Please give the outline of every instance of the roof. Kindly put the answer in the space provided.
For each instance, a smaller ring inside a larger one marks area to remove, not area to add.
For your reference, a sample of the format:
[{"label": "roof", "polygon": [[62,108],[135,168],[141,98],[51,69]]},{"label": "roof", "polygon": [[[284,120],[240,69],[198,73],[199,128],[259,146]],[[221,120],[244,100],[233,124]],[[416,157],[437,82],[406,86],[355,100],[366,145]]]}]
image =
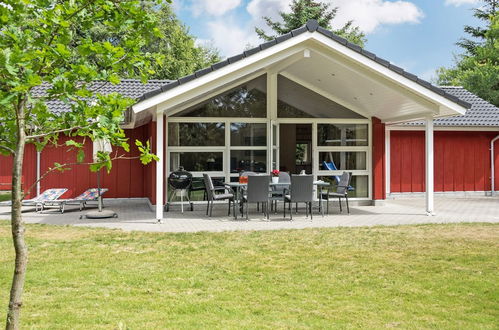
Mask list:
[{"label": "roof", "polygon": [[[107,82],[92,82],[89,88],[98,90],[99,93],[105,95],[116,92],[126,97],[137,99],[149,91],[155,90],[168,83],[172,80],[157,80],[153,79],[149,80],[145,84],[137,79],[122,79],[120,83],[114,84]],[[70,104],[57,100],[51,100],[46,102],[50,110],[55,113],[67,112],[71,110]],[[39,86],[36,86],[33,90],[33,96],[40,97],[46,94],[46,90],[49,88],[49,84],[43,84]]]},{"label": "roof", "polygon": [[[471,108],[467,111],[465,115],[434,119],[434,125],[439,126],[461,126],[484,127],[491,127],[499,126],[499,108],[492,104],[484,100],[471,92],[460,86],[442,86],[441,89],[454,96],[462,100],[471,104]],[[405,123],[406,126],[419,126],[424,124],[420,121]]]},{"label": "roof", "polygon": [[411,80],[424,87],[436,93],[465,108],[470,108],[471,104],[436,86],[412,74],[382,58],[379,57],[373,53],[366,50],[357,45],[352,43],[328,30],[321,28],[316,20],[309,20],[306,25],[278,37],[273,40],[264,43],[254,48],[247,50],[240,54],[228,58],[209,67],[199,70],[192,74],[169,82],[160,87],[147,92],[140,97],[138,101],[142,101],[169,90],[205,75],[209,73],[253,55],[261,51],[269,48],[304,33],[312,33],[316,32],[325,36],[384,66],[404,77]]}]

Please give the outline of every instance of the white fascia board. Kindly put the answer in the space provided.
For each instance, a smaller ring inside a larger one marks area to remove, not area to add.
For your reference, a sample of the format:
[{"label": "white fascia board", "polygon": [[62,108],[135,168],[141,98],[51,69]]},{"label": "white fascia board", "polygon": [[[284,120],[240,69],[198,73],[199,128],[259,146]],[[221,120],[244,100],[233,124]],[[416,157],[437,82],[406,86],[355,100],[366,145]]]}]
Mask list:
[{"label": "white fascia board", "polygon": [[312,38],[328,47],[333,49],[347,58],[354,61],[367,68],[390,79],[400,85],[414,92],[423,97],[450,109],[461,115],[465,114],[466,108],[446,98],[439,94],[434,92],[403,76],[353,50],[319,33],[315,32],[312,34]]},{"label": "white fascia board", "polygon": [[[132,106],[132,108],[135,113],[146,110],[151,107],[162,103],[169,99],[209,83],[222,77],[226,76],[257,63],[273,55],[290,48],[312,38],[313,33],[305,32],[304,33],[272,46],[255,54],[223,67],[198,78],[192,80],[184,84],[179,85],[171,90],[164,92],[142,101]],[[304,49],[300,49],[302,52]]]},{"label": "white fascia board", "polygon": [[[475,131],[479,132],[488,131],[494,131],[499,132],[499,127],[474,126],[439,126],[435,125],[434,128],[435,131]],[[388,126],[387,124],[386,129],[390,131],[425,131],[425,125],[412,126],[392,125]]]}]

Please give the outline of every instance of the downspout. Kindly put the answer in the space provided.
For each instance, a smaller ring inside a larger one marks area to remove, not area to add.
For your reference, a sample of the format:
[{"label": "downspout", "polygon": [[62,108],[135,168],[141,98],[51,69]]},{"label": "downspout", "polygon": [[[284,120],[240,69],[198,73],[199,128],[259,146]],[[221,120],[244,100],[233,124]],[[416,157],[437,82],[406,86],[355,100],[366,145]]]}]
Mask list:
[{"label": "downspout", "polygon": [[39,151],[37,151],[36,160],[36,181],[37,179],[36,188],[36,193],[38,197],[40,194],[40,188],[41,164],[41,152]]},{"label": "downspout", "polygon": [[499,135],[497,136],[491,140],[490,145],[491,166],[491,196],[494,196],[495,194],[495,170],[494,151],[494,143],[499,139]]}]

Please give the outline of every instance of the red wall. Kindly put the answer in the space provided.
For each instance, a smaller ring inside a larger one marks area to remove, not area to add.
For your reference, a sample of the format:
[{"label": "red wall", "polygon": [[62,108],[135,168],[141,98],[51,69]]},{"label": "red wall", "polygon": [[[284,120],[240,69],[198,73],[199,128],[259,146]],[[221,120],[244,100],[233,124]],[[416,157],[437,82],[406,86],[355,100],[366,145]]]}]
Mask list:
[{"label": "red wall", "polygon": [[378,118],[372,117],[372,165],[373,173],[372,177],[373,187],[373,200],[381,200],[386,199],[386,193],[385,176],[386,170],[385,139],[385,125]]},{"label": "red wall", "polygon": [[[499,132],[461,131],[434,131],[434,151],[435,191],[485,191],[490,190],[490,142]],[[425,192],[425,142],[424,131],[390,131],[390,186],[391,192]],[[496,163],[495,170],[498,175],[495,180],[495,184],[499,189],[499,143],[496,143],[495,159]]]},{"label": "red wall", "polygon": [[[139,159],[121,159],[113,162],[113,166],[109,174],[105,169],[101,169],[101,186],[110,189],[104,197],[111,198],[149,197],[150,186],[151,182],[145,179],[150,179],[151,165],[142,165]],[[49,174],[41,181],[41,191],[51,188],[68,188],[69,190],[62,198],[74,197],[89,188],[96,187],[97,183],[96,173],[90,172],[88,165],[72,165],[70,170],[63,172],[56,171]],[[68,150],[66,146],[58,147],[48,146],[41,153],[41,175],[56,163],[74,163],[76,159],[76,152]],[[128,153],[121,149],[112,148],[119,151],[119,155],[127,157],[138,157],[138,151],[135,145],[135,140],[138,139],[144,142],[150,138],[150,124],[131,130],[125,130],[130,146],[130,152]],[[36,150],[32,145],[28,145],[26,149],[23,171],[23,185],[25,190],[36,181]],[[0,156],[0,183],[10,182],[12,167],[11,157]],[[87,141],[85,147],[85,162],[91,161],[92,155],[92,141]],[[34,187],[29,197],[33,197],[37,193]],[[61,136],[59,140],[61,145],[67,138]]]}]

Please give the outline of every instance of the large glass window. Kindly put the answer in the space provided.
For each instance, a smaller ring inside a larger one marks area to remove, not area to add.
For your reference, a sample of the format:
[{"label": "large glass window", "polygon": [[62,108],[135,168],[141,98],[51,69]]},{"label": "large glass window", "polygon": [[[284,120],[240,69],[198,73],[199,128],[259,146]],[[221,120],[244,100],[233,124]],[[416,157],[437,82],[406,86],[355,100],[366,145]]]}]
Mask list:
[{"label": "large glass window", "polygon": [[231,173],[239,173],[242,171],[251,171],[255,172],[262,173],[266,172],[266,150],[230,150],[230,169]]},{"label": "large glass window", "polygon": [[231,146],[266,146],[267,138],[267,131],[265,123],[231,123]]},{"label": "large glass window", "polygon": [[171,146],[225,146],[225,123],[177,123],[168,123],[168,145]]},{"label": "large glass window", "polygon": [[266,75],[263,75],[228,91],[202,102],[192,107],[186,109],[175,115],[175,117],[236,117],[259,118],[265,118],[267,105],[266,98]]},{"label": "large glass window", "polygon": [[368,146],[368,124],[317,124],[318,146]]},{"label": "large glass window", "polygon": [[346,152],[329,151],[325,152],[319,152],[319,170],[367,170],[366,152],[354,152],[348,151]]},{"label": "large glass window", "polygon": [[[352,176],[348,193],[349,198],[352,197],[363,198],[368,197],[369,185],[368,175],[355,175]],[[331,183],[330,191],[335,191],[339,181],[339,176],[319,176],[318,179]]]},{"label": "large glass window", "polygon": [[177,170],[181,165],[187,171],[192,172],[215,171],[223,172],[223,152],[170,152],[170,170],[172,171]]},{"label": "large glass window", "polygon": [[278,79],[278,109],[277,113],[279,118],[365,118],[357,113],[321,95],[316,92],[301,85],[279,74]]}]

